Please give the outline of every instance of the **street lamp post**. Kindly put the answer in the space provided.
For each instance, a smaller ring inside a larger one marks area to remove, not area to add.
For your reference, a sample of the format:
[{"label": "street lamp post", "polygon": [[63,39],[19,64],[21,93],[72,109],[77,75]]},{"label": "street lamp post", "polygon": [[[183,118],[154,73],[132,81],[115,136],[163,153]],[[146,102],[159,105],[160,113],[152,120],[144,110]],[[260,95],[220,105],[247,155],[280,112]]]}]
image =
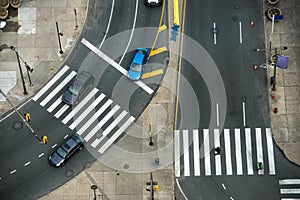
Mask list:
[{"label": "street lamp post", "polygon": [[17,57],[19,68],[19,69],[21,76],[23,87],[23,94],[26,95],[29,93],[27,92],[25,83],[23,75],[21,66],[20,61],[19,55],[14,46],[10,46],[10,49],[15,52]]},{"label": "street lamp post", "polygon": [[96,185],[92,185],[91,188],[94,192],[94,200],[96,200],[96,192],[97,186]]},{"label": "street lamp post", "polygon": [[276,89],[276,75],[277,61],[278,58],[277,53],[277,48],[275,48],[275,56],[274,69],[273,80],[273,84],[272,91],[275,91]]},{"label": "street lamp post", "polygon": [[57,33],[58,37],[59,46],[60,50],[59,53],[62,54],[64,53],[62,49],[61,44],[60,36],[64,36],[63,35],[59,30],[58,26],[58,22],[56,22]]}]

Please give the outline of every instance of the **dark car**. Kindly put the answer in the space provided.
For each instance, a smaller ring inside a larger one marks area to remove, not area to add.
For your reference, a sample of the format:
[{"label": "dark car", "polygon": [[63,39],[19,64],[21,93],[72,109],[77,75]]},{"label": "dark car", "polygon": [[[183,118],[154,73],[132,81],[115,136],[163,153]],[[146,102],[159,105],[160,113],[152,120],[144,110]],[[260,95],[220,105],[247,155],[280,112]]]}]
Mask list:
[{"label": "dark car", "polygon": [[83,97],[85,97],[88,92],[90,92],[93,87],[94,79],[94,78],[92,75],[85,71],[82,71],[76,78],[72,84],[68,87],[67,91],[63,94],[62,99],[63,102],[69,105],[75,105],[79,103]]},{"label": "dark car", "polygon": [[162,4],[162,0],[145,0],[145,5],[151,7],[155,7],[163,5]]},{"label": "dark car", "polygon": [[76,151],[81,150],[82,150],[83,146],[83,137],[76,133],[75,134],[59,147],[49,156],[49,162],[52,166],[59,167],[63,165]]}]

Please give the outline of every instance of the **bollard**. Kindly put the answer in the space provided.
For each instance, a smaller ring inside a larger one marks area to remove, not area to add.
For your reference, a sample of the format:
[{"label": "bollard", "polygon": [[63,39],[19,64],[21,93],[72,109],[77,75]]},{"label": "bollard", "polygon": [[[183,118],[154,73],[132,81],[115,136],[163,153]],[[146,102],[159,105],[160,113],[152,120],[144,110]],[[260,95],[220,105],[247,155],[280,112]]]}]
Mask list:
[{"label": "bollard", "polygon": [[273,110],[273,111],[275,114],[278,113],[278,108],[276,106]]}]

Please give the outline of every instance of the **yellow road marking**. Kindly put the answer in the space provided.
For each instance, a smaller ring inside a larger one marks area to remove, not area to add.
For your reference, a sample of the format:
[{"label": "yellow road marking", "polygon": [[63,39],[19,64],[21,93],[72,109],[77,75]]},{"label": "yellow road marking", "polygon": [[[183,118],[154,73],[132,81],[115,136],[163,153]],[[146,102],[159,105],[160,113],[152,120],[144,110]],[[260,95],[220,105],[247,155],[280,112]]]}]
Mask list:
[{"label": "yellow road marking", "polygon": [[158,75],[163,74],[163,70],[161,69],[157,70],[156,70],[146,73],[144,73],[141,78],[143,79]]},{"label": "yellow road marking", "polygon": [[149,57],[151,57],[157,54],[167,51],[168,50],[165,46],[160,48],[159,48],[151,51],[149,55]]},{"label": "yellow road marking", "polygon": [[181,72],[182,58],[183,40],[184,30],[184,26],[186,11],[186,0],[184,0],[183,10],[182,21],[182,27],[181,32],[182,30],[180,44],[179,61],[178,75],[177,88],[176,97],[175,114],[174,127],[173,127],[175,131],[177,129],[177,125],[178,111],[178,100],[180,89],[180,76]]},{"label": "yellow road marking", "polygon": [[165,24],[163,25],[161,25],[158,30],[158,32],[160,32],[166,29],[167,27]]},{"label": "yellow road marking", "polygon": [[174,24],[179,25],[179,13],[178,4],[178,0],[173,0],[173,4],[174,14]]}]

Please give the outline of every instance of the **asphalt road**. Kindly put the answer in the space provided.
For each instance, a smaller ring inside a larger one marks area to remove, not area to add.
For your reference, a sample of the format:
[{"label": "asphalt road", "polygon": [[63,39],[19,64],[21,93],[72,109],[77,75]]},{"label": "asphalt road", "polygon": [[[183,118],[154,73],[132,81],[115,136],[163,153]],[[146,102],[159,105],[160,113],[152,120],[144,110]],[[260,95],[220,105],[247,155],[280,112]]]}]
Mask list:
[{"label": "asphalt road", "polygon": [[[19,120],[17,114],[13,113],[0,123],[1,132],[0,151],[0,178],[0,189],[1,199],[35,199],[50,192],[54,189],[65,183],[91,164],[95,159],[86,148],[81,152],[74,155],[63,167],[58,169],[50,166],[47,158],[56,147],[54,145],[61,145],[66,137],[71,135],[77,130],[70,130],[69,125],[76,120],[76,116],[65,125],[61,121],[71,111],[71,107],[59,117],[53,116],[64,107],[61,103],[50,112],[50,106],[54,104],[67,87],[67,84],[43,106],[41,106],[43,100],[69,76],[72,71],[77,72],[84,70],[94,75],[95,79],[94,87],[98,88],[100,92],[96,94],[94,99],[100,96],[101,92],[106,95],[102,102],[95,107],[88,116],[90,116],[103,106],[105,101],[112,100],[114,104],[97,117],[99,123],[112,109],[114,105],[119,105],[122,110],[127,110],[127,116],[139,116],[154,94],[150,95],[130,81],[101,58],[80,42],[83,37],[121,65],[126,69],[132,57],[134,48],[144,46],[150,49],[153,44],[160,18],[161,8],[150,9],[145,7],[141,1],[134,0],[128,1],[115,1],[113,14],[109,25],[112,1],[97,0],[90,0],[87,20],[81,35],[77,42],[73,51],[62,66],[66,65],[70,67],[37,101],[30,100],[19,110],[31,113],[31,125],[39,136],[47,135],[49,139],[48,145],[40,145],[38,141],[24,125],[17,131],[14,126]],[[146,72],[156,69],[154,63],[165,64],[167,53],[162,53],[149,61],[149,68],[145,69]],[[155,91],[158,87],[163,75],[142,80]],[[103,125],[101,132],[108,127],[111,122],[116,119],[116,115]],[[143,27],[156,27],[155,31],[143,31]],[[76,124],[82,127],[86,120]],[[90,131],[97,120],[86,130]],[[134,28],[134,36],[130,37]],[[84,112],[88,105],[80,111]],[[163,64],[159,67],[164,69]],[[121,37],[116,35],[122,33]],[[166,21],[166,14],[163,19]],[[114,130],[120,128],[116,126]],[[114,41],[118,42],[116,46]]]},{"label": "asphalt road", "polygon": [[[187,199],[246,199],[281,199],[279,180],[286,179],[291,179],[299,177],[299,168],[288,161],[278,147],[274,144],[274,152],[276,171],[275,175],[268,174],[269,166],[267,153],[269,150],[265,136],[262,140],[262,146],[265,168],[265,175],[259,175],[255,169],[252,175],[247,174],[245,146],[245,128],[252,130],[251,141],[253,165],[256,165],[256,156],[258,150],[255,145],[256,138],[255,133],[257,127],[264,132],[265,128],[270,128],[268,92],[268,78],[265,70],[253,71],[251,67],[265,62],[265,52],[254,52],[255,48],[264,48],[264,27],[263,20],[264,14],[261,1],[242,1],[238,2],[233,0],[223,1],[209,0],[205,1],[186,1],[186,11],[184,25],[184,33],[196,41],[193,42],[200,44],[197,48],[187,37],[183,39],[183,58],[180,72],[185,79],[180,85],[179,108],[177,126],[178,131],[188,130],[180,138],[180,140],[188,141],[188,149],[181,148],[180,168],[181,174],[178,180],[181,188]],[[201,154],[199,176],[195,176],[196,170],[194,166],[193,136],[192,129],[199,129],[200,151],[205,150],[205,139],[209,146],[210,162],[209,168],[211,171],[207,172],[206,155]],[[221,175],[216,175],[217,166],[215,167],[218,158],[214,159],[214,133],[212,129],[220,130],[220,144],[221,152],[220,159],[222,164]],[[228,171],[225,154],[225,142],[224,129],[234,133],[229,140],[231,148],[232,175],[225,175]],[[241,166],[234,165],[238,160],[236,155],[237,141],[241,141],[242,154]],[[217,66],[223,83],[219,83],[219,77],[214,74],[206,72]],[[216,43],[215,45],[212,30],[214,22],[218,30]],[[202,133],[203,129],[209,129],[209,143]],[[214,95],[214,91],[223,91],[223,85],[225,89],[223,97]],[[241,131],[240,140],[235,139],[235,128]],[[178,199],[185,199],[178,189],[177,194]],[[255,23],[254,27],[249,26],[252,19]],[[237,175],[238,168],[242,169],[242,174]],[[189,170],[185,164],[189,158]],[[190,97],[191,92],[195,94],[195,98]],[[215,81],[216,85],[208,81]],[[225,120],[221,120],[223,115]],[[187,151],[186,155],[182,155]]]}]

